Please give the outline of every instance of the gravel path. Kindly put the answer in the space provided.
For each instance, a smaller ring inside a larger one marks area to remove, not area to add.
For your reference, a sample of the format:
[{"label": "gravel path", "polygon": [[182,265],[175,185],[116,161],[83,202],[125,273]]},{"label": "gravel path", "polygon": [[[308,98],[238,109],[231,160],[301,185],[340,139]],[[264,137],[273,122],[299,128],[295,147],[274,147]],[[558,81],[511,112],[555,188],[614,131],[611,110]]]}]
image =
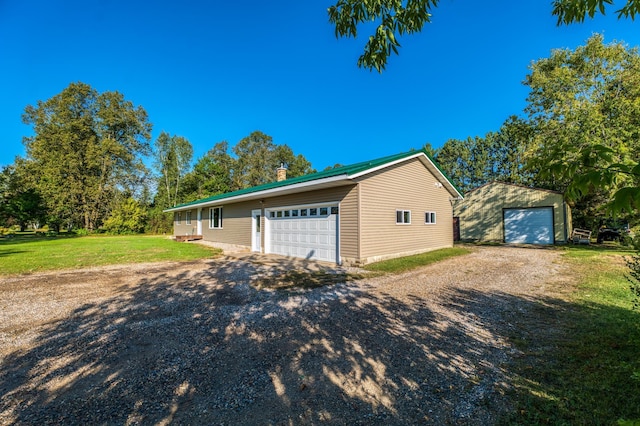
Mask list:
[{"label": "gravel path", "polygon": [[512,319],[560,296],[564,268],[557,250],[504,247],[476,247],[472,253],[407,273],[300,292],[257,291],[249,284],[252,278],[274,272],[273,265],[230,259],[128,266],[0,279],[0,424],[322,424],[490,424],[509,408],[509,364],[517,352],[508,342],[518,330]]}]

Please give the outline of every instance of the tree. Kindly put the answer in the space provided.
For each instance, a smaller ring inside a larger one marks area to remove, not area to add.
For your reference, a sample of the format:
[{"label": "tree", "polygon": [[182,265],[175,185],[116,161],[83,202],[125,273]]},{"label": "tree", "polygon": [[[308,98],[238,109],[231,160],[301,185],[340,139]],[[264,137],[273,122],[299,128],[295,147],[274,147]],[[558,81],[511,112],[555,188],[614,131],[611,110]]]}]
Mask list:
[{"label": "tree", "polygon": [[24,179],[21,177],[20,172],[16,166],[5,166],[0,173],[0,225],[4,225],[8,226],[15,224],[20,226],[21,231],[25,231],[29,224],[37,226],[45,220],[46,216],[46,208],[43,200],[39,193],[32,187],[28,187]]},{"label": "tree", "polygon": [[620,43],[605,45],[601,35],[596,34],[575,50],[554,50],[549,58],[542,59],[532,64],[525,83],[530,89],[526,111],[529,116],[529,123],[534,130],[533,142],[529,151],[529,166],[538,172],[538,178],[554,185],[558,189],[566,192],[569,199],[576,200],[598,193],[606,198],[608,206],[616,211],[631,211],[640,207],[640,55],[637,49],[631,49]]},{"label": "tree", "polygon": [[132,234],[144,232],[147,215],[147,211],[139,202],[132,198],[126,198],[112,210],[110,215],[104,222],[103,228],[108,232],[114,234]]},{"label": "tree", "polygon": [[228,143],[224,141],[218,143],[209,151],[205,155],[198,159],[191,172],[186,175],[184,179],[184,199],[192,200],[219,194],[230,191],[232,183],[231,176],[233,165],[233,160],[228,153]]},{"label": "tree", "polygon": [[183,178],[189,170],[193,154],[193,149],[191,144],[186,138],[179,136],[172,136],[165,132],[162,132],[156,141],[154,154],[156,159],[156,166],[160,173],[158,189],[160,193],[164,196],[162,201],[163,207],[173,207],[182,201],[180,186]]},{"label": "tree", "polygon": [[[439,0],[337,0],[336,4],[328,8],[329,21],[335,25],[335,37],[357,37],[359,26],[377,25],[374,32],[369,37],[364,47],[364,52],[359,58],[357,63],[359,67],[382,72],[386,67],[388,59],[392,52],[398,55],[398,50],[401,46],[398,39],[405,34],[411,34],[421,32],[425,24],[431,22],[432,10],[438,6]],[[558,17],[558,25],[584,21],[586,15],[592,17],[597,13],[605,13],[606,8],[613,4],[613,0],[554,0],[552,14]],[[622,8],[617,11],[619,18],[629,18],[634,19],[636,14],[640,12],[640,0],[627,0]]]},{"label": "tree", "polygon": [[284,165],[287,167],[287,178],[293,178],[315,172],[310,162],[301,154],[295,155],[288,145],[284,144],[285,145],[277,145],[273,151],[271,161],[270,159],[271,170],[276,170],[279,166]]},{"label": "tree", "polygon": [[232,149],[237,158],[233,161],[232,186],[233,190],[241,189],[259,185],[274,181],[276,176],[276,169],[282,164],[288,166],[287,177],[295,177],[315,171],[303,155],[295,156],[292,150],[286,145],[275,145],[271,137],[259,131],[255,131],[240,141]]},{"label": "tree", "polygon": [[455,185],[464,192],[494,180],[511,183],[522,184],[531,184],[532,175],[524,166],[525,161],[524,157],[530,138],[530,129],[527,124],[517,117],[510,117],[503,125],[498,132],[490,132],[484,137],[470,137],[464,140],[449,139],[440,149],[434,150],[429,144],[425,149],[434,151],[434,158],[446,174],[451,178]]},{"label": "tree", "polygon": [[[558,24],[570,24],[576,22],[584,22],[587,15],[592,18],[598,13],[605,14],[606,8],[613,4],[613,0],[555,0],[553,3],[553,15],[558,16]],[[622,8],[617,10],[618,18],[628,18],[635,19],[635,15],[640,13],[640,1],[636,0],[627,0]]]},{"label": "tree", "polygon": [[135,106],[118,92],[99,93],[85,83],[72,83],[59,94],[46,101],[40,101],[34,106],[28,105],[22,118],[25,123],[33,126],[34,136],[24,138],[28,167],[32,174],[34,188],[43,196],[54,223],[78,224],[89,230],[96,229],[109,214],[115,193],[139,179],[146,169],[139,156],[148,154],[151,125],[143,108]]}]

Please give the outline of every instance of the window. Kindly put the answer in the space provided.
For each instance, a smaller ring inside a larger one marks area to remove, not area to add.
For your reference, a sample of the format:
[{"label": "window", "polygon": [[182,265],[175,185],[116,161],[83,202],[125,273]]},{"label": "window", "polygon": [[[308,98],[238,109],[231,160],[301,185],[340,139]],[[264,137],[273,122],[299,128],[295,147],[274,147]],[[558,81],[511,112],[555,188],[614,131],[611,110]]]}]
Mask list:
[{"label": "window", "polygon": [[181,212],[176,212],[175,215],[175,220],[177,225],[180,225],[181,223]]},{"label": "window", "polygon": [[317,208],[310,208],[309,211],[309,216],[317,216]]},{"label": "window", "polygon": [[334,215],[338,214],[338,210],[339,211],[337,206],[333,206],[335,207],[331,207],[331,214]]},{"label": "window", "polygon": [[425,212],[425,224],[436,224],[436,213],[434,212]]},{"label": "window", "polygon": [[307,209],[301,209],[300,212],[300,216],[305,217],[306,217],[308,212]]},{"label": "window", "polygon": [[290,217],[290,212],[289,210],[285,210],[284,213],[284,217]]},{"label": "window", "polygon": [[270,213],[270,217],[273,218],[275,218],[275,211],[271,211]]},{"label": "window", "polygon": [[189,225],[191,224],[191,211],[187,211],[186,214],[186,224]]},{"label": "window", "polygon": [[396,210],[396,224],[410,224],[411,222],[411,211],[409,210]]},{"label": "window", "polygon": [[280,210],[278,211],[277,212],[277,216],[278,218],[282,217],[282,211]]},{"label": "window", "polygon": [[320,210],[320,215],[323,216],[327,215],[328,213],[328,208],[326,207],[321,207]]},{"label": "window", "polygon": [[294,217],[298,217],[298,212],[300,211],[296,210],[291,210],[291,216]]},{"label": "window", "polygon": [[212,229],[222,229],[222,207],[216,207],[214,208],[210,208],[209,211],[209,228]]}]

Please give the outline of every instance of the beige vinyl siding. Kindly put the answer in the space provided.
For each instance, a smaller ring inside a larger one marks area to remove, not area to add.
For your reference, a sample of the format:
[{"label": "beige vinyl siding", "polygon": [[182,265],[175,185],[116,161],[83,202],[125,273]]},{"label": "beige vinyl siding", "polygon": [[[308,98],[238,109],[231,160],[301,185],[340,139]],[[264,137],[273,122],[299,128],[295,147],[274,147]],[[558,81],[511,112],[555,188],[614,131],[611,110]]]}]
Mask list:
[{"label": "beige vinyl siding", "polygon": [[[374,261],[380,259],[453,246],[452,206],[450,200],[451,195],[424,166],[417,158],[395,165],[365,176],[360,179],[361,224],[360,257],[363,261]],[[396,225],[396,211],[398,210],[411,210],[411,225]],[[436,212],[436,224],[426,226],[424,216],[427,211]]]},{"label": "beige vinyl siding", "polygon": [[503,210],[514,208],[553,207],[554,229],[554,237],[556,242],[565,242],[571,225],[570,210],[565,205],[562,194],[552,191],[529,188],[517,185],[494,182],[471,191],[466,195],[464,200],[455,203],[454,216],[460,217],[460,236],[462,240],[485,241],[504,241]]},{"label": "beige vinyl siding", "polygon": [[[176,220],[176,216],[178,212],[174,212],[173,220],[174,224],[173,229],[173,236],[182,235],[195,235],[197,232],[197,209],[191,209],[193,210],[184,210],[179,212],[181,217],[179,225]],[[186,224],[186,212],[191,211],[191,224]]]},{"label": "beige vinyl siding", "polygon": [[265,199],[262,207],[267,208],[286,206],[291,206],[329,202],[340,202],[339,225],[339,234],[340,256],[344,258],[354,259],[358,257],[357,206],[357,185],[347,185],[339,187],[299,193]]},{"label": "beige vinyl siding", "polygon": [[[260,208],[260,204],[257,200],[239,203],[227,204],[223,203],[202,208],[202,232],[204,240],[221,243],[251,247],[251,241],[252,237],[251,232],[251,211]],[[210,208],[214,207],[222,207],[222,229],[211,229],[209,220]]]}]

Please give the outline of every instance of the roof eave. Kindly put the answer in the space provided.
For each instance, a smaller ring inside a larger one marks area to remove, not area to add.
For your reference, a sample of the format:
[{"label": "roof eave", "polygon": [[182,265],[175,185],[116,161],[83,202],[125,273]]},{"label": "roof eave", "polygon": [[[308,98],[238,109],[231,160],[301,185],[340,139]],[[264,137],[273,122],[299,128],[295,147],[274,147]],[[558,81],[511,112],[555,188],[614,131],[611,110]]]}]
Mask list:
[{"label": "roof eave", "polygon": [[189,210],[209,206],[216,206],[228,203],[235,202],[247,201],[280,195],[284,195],[306,191],[314,189],[321,189],[349,184],[352,180],[351,176],[341,175],[294,184],[238,195],[199,202],[195,202],[185,205],[178,206],[163,210],[163,212],[171,212]]}]

